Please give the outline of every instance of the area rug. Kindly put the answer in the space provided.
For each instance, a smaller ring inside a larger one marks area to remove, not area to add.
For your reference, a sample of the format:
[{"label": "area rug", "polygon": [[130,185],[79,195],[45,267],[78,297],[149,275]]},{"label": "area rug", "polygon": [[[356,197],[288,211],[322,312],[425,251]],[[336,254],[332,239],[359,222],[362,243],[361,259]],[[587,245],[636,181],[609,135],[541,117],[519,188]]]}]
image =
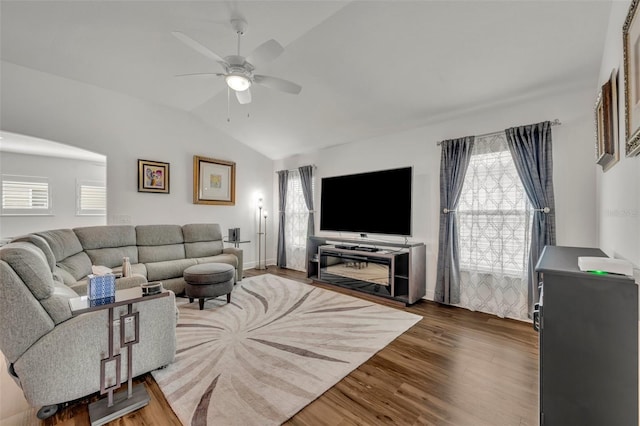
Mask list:
[{"label": "area rug", "polygon": [[283,423],[420,320],[420,316],[280,277],[268,274],[244,279],[234,287],[230,304],[226,304],[226,297],[206,301],[204,311],[198,310],[198,303],[178,302],[180,314],[177,329],[178,346],[175,362],[164,369],[152,373],[172,408],[184,425],[275,425]]}]

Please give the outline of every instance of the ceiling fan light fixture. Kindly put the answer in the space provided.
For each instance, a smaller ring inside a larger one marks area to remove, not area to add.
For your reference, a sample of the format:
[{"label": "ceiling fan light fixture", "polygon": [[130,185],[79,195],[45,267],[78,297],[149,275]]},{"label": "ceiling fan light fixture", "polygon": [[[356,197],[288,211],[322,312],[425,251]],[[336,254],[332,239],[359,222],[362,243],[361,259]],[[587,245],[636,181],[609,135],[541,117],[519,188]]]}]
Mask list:
[{"label": "ceiling fan light fixture", "polygon": [[251,85],[250,79],[243,75],[239,74],[230,74],[225,77],[225,80],[229,88],[233,89],[235,91],[244,91],[248,89]]}]

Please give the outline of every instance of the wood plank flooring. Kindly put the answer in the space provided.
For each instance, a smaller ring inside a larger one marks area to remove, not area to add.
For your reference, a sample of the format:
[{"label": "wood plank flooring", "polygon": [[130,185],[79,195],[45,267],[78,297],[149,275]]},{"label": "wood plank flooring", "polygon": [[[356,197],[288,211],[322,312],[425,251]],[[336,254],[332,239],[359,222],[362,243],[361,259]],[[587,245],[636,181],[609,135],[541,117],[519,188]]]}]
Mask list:
[{"label": "wood plank flooring", "polygon": [[[289,420],[286,425],[363,425],[396,424],[400,425],[511,426],[537,425],[538,389],[538,350],[537,335],[529,324],[423,301],[406,308],[389,301],[378,299],[382,303],[423,316],[422,320]],[[135,381],[145,383],[151,396],[151,403],[142,409],[115,421],[110,425],[181,425],[152,377],[148,373]],[[87,403],[98,398],[94,396],[71,405],[43,423],[47,425],[89,426]],[[245,277],[269,273],[309,283],[304,273],[271,267],[266,271],[246,270]],[[315,284],[322,287],[354,295],[358,294],[331,286]]]}]

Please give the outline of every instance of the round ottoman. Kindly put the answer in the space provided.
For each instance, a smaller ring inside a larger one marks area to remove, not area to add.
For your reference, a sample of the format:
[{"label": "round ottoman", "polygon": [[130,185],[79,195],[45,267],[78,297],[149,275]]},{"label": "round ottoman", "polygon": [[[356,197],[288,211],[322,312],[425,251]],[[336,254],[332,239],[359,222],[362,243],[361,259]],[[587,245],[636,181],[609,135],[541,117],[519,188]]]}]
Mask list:
[{"label": "round ottoman", "polygon": [[199,299],[199,308],[203,311],[205,299],[217,297],[226,294],[228,304],[231,299],[231,294],[234,284],[235,270],[233,266],[221,263],[206,263],[190,266],[184,270],[183,276],[186,283],[185,290],[186,295],[191,303],[195,298]]}]

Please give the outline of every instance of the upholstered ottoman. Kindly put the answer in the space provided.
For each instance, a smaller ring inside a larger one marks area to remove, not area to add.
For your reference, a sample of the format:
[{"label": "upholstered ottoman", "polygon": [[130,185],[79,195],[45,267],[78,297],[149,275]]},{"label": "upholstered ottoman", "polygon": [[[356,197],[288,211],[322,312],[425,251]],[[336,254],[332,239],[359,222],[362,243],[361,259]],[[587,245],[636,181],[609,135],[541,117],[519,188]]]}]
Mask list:
[{"label": "upholstered ottoman", "polygon": [[186,284],[185,289],[185,293],[191,303],[195,298],[199,298],[199,308],[203,311],[205,299],[217,297],[226,294],[228,304],[231,299],[231,293],[233,288],[235,272],[234,267],[228,264],[218,263],[205,263],[191,266],[184,270],[183,274]]}]

